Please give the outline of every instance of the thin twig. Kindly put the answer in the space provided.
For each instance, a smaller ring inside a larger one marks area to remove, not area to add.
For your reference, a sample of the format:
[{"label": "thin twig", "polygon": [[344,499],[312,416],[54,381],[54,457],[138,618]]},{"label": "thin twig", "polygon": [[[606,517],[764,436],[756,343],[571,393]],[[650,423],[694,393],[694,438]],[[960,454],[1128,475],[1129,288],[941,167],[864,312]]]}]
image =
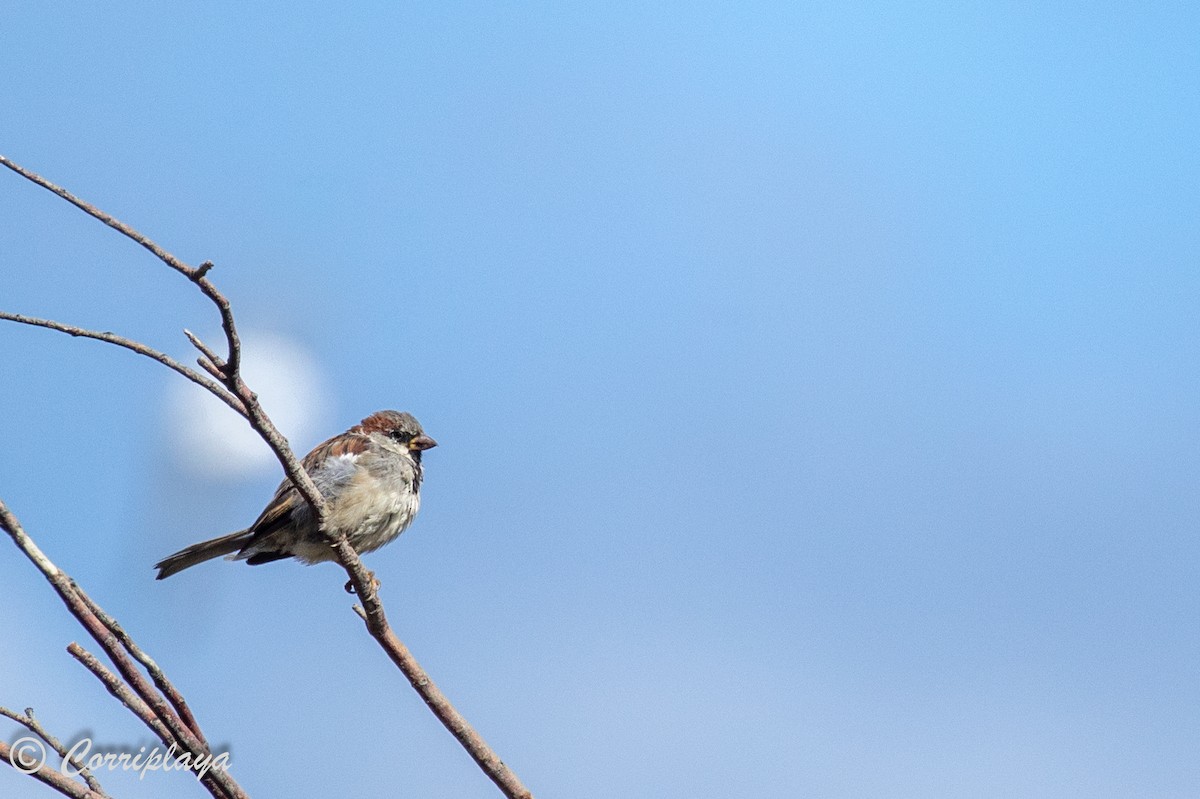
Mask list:
[{"label": "thin twig", "polygon": [[185,699],[154,660],[138,646],[116,620],[105,612],[84,591],[79,591],[80,598],[115,636],[129,653],[144,666],[157,687],[172,705],[182,720],[202,744],[207,748],[208,744],[199,725]]},{"label": "thin twig", "polygon": [[[226,364],[224,360],[219,356],[201,339],[189,330],[185,328],[183,331],[185,335],[196,349],[200,351],[204,357],[200,360],[202,367],[206,360],[209,365],[204,368],[212,374],[219,380],[224,380],[225,376],[223,370]],[[218,370],[214,373],[208,369],[209,367]]]},{"label": "thin twig", "polygon": [[0,164],[19,174],[34,183],[48,190],[144,247],[169,266],[189,278],[197,271],[169,253],[131,227],[75,196],[66,190],[54,184],[37,174],[15,163],[6,157],[0,155]]},{"label": "thin twig", "polygon": [[[33,771],[18,770],[34,778],[65,796],[75,799],[110,799],[106,794],[95,792],[87,786],[74,781],[59,771],[44,765]],[[16,764],[13,759],[14,753],[10,745],[4,741],[0,741],[0,760],[16,769]]]},{"label": "thin twig", "polygon": [[151,359],[169,368],[207,390],[239,414],[245,414],[241,401],[222,386],[207,377],[176,361],[169,356],[144,344],[110,332],[96,331],[62,323],[56,321],[0,311],[0,320],[7,320],[22,324],[55,330],[76,337],[88,338],[108,343],[127,349]]},{"label": "thin twig", "polygon": [[[206,261],[188,277],[200,288],[201,292],[215,304],[220,314],[223,329],[226,336],[229,353],[223,370],[229,376],[232,383],[240,371],[241,361],[241,346],[230,302],[205,275],[214,267],[212,263]],[[230,389],[236,389],[231,383]]]},{"label": "thin twig", "polygon": [[34,716],[32,708],[26,708],[23,715],[5,707],[0,707],[0,714],[22,725],[35,734],[60,756],[62,762],[68,762],[72,765],[94,793],[107,796],[99,782],[88,768],[62,744],[60,740],[47,731]]},{"label": "thin twig", "polygon": [[[68,652],[97,678],[114,697],[149,728],[165,745],[181,745],[171,731],[159,720],[154,711],[121,680],[118,676],[108,669],[92,654],[74,641],[67,648]],[[202,776],[201,781],[214,796],[231,798],[241,795],[230,791],[226,785],[221,782],[212,771]]]},{"label": "thin twig", "polygon": [[206,356],[198,356],[195,362],[206,372],[218,380],[222,382],[225,378],[224,373],[212,362]]},{"label": "thin twig", "polygon": [[67,648],[68,652],[97,678],[113,696],[139,719],[161,740],[168,742],[173,740],[172,733],[143,699],[136,694],[115,674],[105,666],[93,655],[76,642],[72,642]]},{"label": "thin twig", "polygon": [[508,796],[532,799],[532,795],[514,774],[459,712],[423,669],[407,647],[387,625],[378,630],[372,629],[372,621],[364,609],[356,604],[353,609],[366,623],[371,635],[378,641],[394,664],[400,669],[429,708],[458,741],[490,779]]}]

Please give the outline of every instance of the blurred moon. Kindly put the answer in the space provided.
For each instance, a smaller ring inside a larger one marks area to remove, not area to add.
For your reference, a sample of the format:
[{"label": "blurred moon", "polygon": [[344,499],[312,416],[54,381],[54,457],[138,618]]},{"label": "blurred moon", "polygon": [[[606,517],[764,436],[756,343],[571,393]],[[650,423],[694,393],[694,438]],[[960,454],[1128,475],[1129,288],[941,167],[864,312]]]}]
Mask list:
[{"label": "blurred moon", "polygon": [[[268,469],[279,469],[272,452],[245,420],[203,389],[189,382],[172,379],[167,392],[167,433],[173,457],[180,468],[191,473],[212,478],[235,478]],[[252,330],[241,332],[243,361],[242,372],[246,383],[258,394],[263,407],[274,423],[303,456],[305,445],[317,435],[328,405],[321,375],[315,359],[299,344],[279,334]],[[205,340],[214,344],[222,339],[214,336]]]}]

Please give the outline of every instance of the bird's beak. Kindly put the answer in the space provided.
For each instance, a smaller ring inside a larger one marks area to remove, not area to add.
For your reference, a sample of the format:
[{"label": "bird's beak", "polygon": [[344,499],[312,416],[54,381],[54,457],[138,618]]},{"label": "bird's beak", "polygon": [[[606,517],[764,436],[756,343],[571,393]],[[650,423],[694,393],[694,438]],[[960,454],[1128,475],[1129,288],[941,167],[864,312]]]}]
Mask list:
[{"label": "bird's beak", "polygon": [[409,443],[409,449],[421,451],[429,449],[437,446],[437,441],[426,435],[421,435],[412,439]]}]

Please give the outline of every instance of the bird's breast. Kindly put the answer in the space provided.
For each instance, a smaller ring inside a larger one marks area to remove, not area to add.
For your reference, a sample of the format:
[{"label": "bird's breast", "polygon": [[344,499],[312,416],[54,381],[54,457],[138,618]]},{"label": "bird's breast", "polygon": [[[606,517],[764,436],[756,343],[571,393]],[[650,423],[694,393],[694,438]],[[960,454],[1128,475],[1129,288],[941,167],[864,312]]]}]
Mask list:
[{"label": "bird's breast", "polygon": [[329,501],[328,526],[339,533],[344,532],[358,552],[368,552],[377,549],[400,535],[412,521],[419,509],[419,495],[416,485],[416,475],[411,465],[387,459],[390,463],[369,464],[371,468],[363,468]]}]

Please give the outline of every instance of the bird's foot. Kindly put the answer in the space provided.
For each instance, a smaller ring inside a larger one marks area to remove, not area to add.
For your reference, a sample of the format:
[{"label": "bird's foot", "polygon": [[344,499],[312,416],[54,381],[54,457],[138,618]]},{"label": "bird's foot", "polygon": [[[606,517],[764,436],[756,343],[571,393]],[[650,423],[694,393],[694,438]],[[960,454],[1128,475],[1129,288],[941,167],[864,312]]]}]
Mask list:
[{"label": "bird's foot", "polygon": [[[373,571],[368,571],[369,576],[372,584],[372,588],[377,591],[381,585],[381,583],[378,579]],[[344,588],[346,592],[353,595],[357,593],[352,580],[348,580],[345,585]]]}]

